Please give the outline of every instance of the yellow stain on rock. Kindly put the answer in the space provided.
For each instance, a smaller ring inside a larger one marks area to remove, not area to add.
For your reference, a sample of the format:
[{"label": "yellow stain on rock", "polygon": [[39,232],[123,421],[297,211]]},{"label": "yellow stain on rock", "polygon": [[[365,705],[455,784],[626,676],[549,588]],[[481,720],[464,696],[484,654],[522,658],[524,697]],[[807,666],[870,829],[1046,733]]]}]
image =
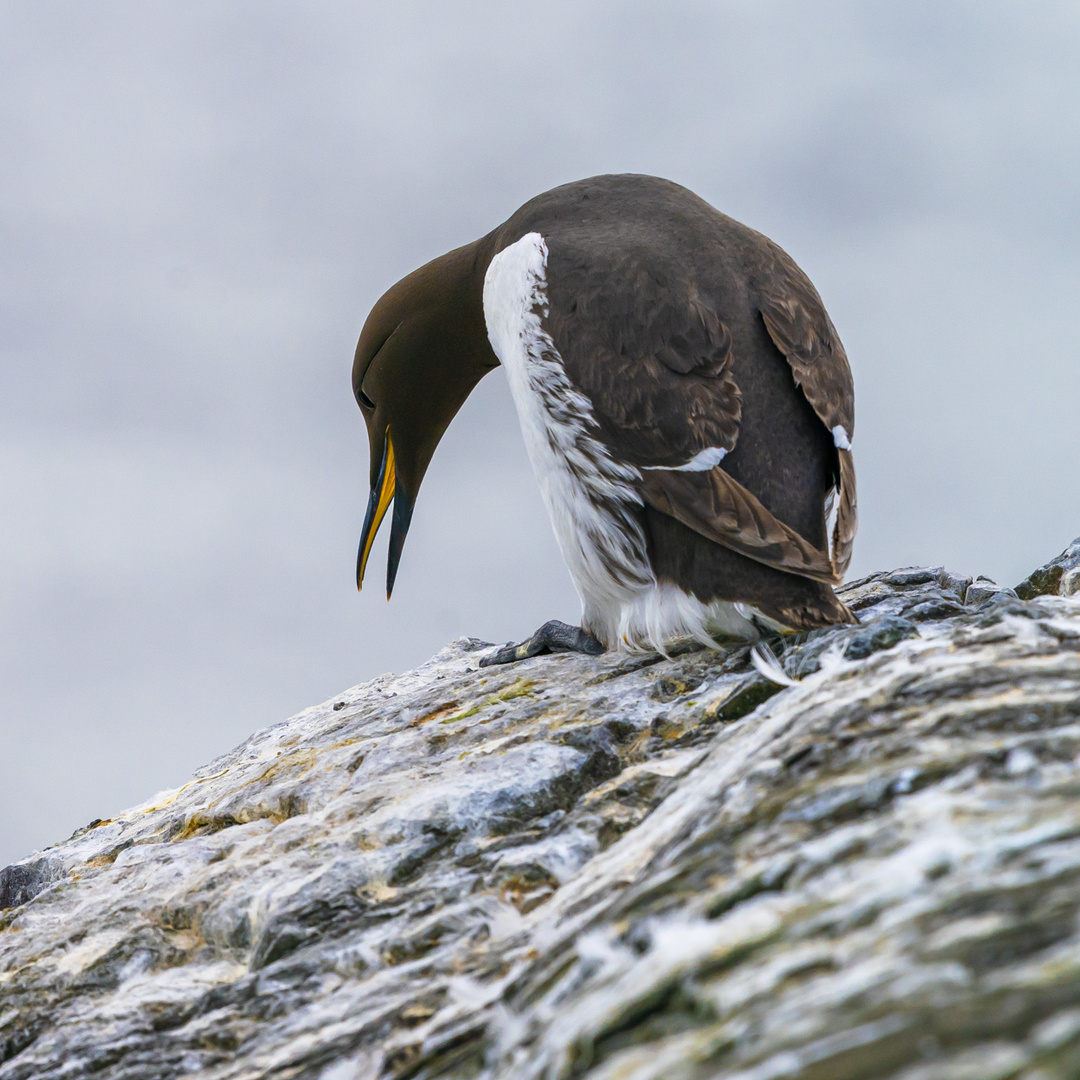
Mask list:
[{"label": "yellow stain on rock", "polygon": [[477,714],[484,709],[518,698],[532,694],[535,687],[535,680],[522,678],[517,680],[501,691],[487,696],[470,707],[461,712],[441,720],[440,723],[447,724],[459,721]]},{"label": "yellow stain on rock", "polygon": [[411,721],[405,726],[408,728],[414,728],[430,722],[441,721],[459,708],[460,703],[455,700],[446,704],[442,705]]}]

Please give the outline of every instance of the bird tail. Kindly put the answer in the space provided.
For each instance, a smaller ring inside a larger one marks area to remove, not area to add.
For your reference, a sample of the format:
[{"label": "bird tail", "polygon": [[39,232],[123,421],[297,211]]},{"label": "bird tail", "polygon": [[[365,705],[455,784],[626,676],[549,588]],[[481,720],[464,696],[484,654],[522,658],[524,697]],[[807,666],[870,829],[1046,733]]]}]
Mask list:
[{"label": "bird tail", "polygon": [[842,602],[830,588],[824,586],[813,599],[802,599],[798,603],[788,606],[768,605],[758,600],[754,600],[754,606],[768,617],[794,630],[805,631],[817,629],[834,625],[857,624],[859,621],[855,614]]}]

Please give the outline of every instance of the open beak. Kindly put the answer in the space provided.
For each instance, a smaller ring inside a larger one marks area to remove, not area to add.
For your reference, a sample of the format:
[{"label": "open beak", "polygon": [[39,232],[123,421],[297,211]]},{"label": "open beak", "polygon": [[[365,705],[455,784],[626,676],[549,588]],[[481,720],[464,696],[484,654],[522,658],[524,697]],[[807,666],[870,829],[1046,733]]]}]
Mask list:
[{"label": "open beak", "polygon": [[361,590],[367,561],[376,535],[391,502],[394,501],[387,569],[387,599],[390,599],[406,535],[411,521],[413,502],[397,479],[392,441],[387,429],[383,457],[378,478],[371,491],[359,546],[357,565],[357,589]]}]

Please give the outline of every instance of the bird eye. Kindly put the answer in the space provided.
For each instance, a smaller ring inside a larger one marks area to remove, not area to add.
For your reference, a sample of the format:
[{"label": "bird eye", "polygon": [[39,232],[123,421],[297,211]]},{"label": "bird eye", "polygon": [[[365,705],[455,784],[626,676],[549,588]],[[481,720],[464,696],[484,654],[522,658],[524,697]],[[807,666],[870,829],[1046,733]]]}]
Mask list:
[{"label": "bird eye", "polygon": [[362,388],[358,388],[356,392],[358,401],[367,408],[372,409],[376,407],[374,403],[364,392]]}]

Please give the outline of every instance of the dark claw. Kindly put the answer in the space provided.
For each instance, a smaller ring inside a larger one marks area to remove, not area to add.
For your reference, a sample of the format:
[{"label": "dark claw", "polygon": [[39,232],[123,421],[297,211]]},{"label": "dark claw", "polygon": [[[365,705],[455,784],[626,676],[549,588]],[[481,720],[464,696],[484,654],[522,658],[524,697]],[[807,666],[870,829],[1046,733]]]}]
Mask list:
[{"label": "dark claw", "polygon": [[509,663],[542,654],[572,651],[592,655],[599,655],[605,651],[604,646],[592,635],[580,627],[567,624],[557,620],[551,620],[543,625],[535,634],[520,644],[508,643],[491,656],[483,658],[480,662],[481,667]]}]

